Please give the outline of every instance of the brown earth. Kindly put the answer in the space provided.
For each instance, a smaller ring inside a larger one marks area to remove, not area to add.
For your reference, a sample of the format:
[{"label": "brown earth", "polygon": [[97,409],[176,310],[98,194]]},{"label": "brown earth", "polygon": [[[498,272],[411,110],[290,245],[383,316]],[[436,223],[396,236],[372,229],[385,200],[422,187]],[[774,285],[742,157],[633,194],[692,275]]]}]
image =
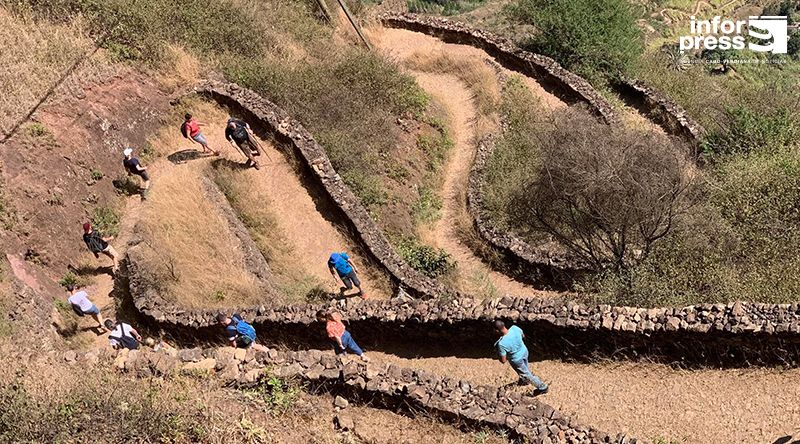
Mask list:
[{"label": "brown earth", "polygon": [[[224,136],[225,124],[230,114],[221,108],[206,102],[195,101],[188,105],[199,121],[208,124],[202,128],[210,146],[221,153],[220,157],[201,157],[176,165],[165,163],[166,175],[169,168],[188,169],[198,176],[204,174],[214,165],[222,165],[233,170],[233,180],[241,180],[246,189],[238,193],[243,206],[254,209],[250,217],[261,215],[269,221],[271,233],[269,240],[272,253],[267,258],[283,289],[290,292],[293,286],[306,285],[308,279],[331,292],[338,292],[327,266],[327,258],[333,251],[345,251],[350,254],[361,273],[363,287],[368,297],[387,298],[390,294],[390,287],[383,274],[374,269],[369,261],[365,260],[360,248],[331,221],[332,209],[321,206],[303,183],[284,153],[267,140],[259,141],[264,151],[260,159],[261,170],[239,168],[245,159],[241,153],[227,142]],[[159,150],[169,157],[179,153],[191,154],[201,146],[182,137],[177,130],[181,121],[168,123],[155,142]],[[220,304],[246,303],[242,300],[227,299]],[[288,299],[276,303],[302,302]],[[267,221],[249,220],[250,225]]]},{"label": "brown earth", "polygon": [[[771,442],[791,431],[794,424],[800,423],[800,406],[795,401],[800,395],[800,370],[754,369],[723,370],[711,369],[687,371],[659,364],[623,362],[601,362],[589,364],[545,360],[531,362],[531,370],[550,385],[551,391],[542,397],[543,401],[584,424],[589,424],[610,433],[625,432],[638,438],[654,440],[659,437],[681,443],[740,443]],[[370,351],[369,356],[379,361],[426,370],[439,374],[492,386],[514,384],[517,378],[510,366],[489,358],[468,358],[452,357],[407,359],[393,355]],[[425,352],[416,347],[410,354]],[[516,390],[531,390],[522,386]]]}]

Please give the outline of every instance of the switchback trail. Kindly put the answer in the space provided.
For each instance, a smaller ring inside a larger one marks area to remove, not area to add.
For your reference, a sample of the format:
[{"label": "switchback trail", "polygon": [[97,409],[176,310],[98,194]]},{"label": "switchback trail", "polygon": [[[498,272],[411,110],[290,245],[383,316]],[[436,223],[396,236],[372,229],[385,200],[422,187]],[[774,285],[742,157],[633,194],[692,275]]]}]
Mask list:
[{"label": "switchback trail", "polygon": [[[244,204],[260,210],[257,214],[267,214],[270,220],[251,221],[257,224],[264,224],[276,234],[275,257],[267,259],[280,285],[279,292],[291,292],[298,287],[318,285],[332,292],[338,292],[326,264],[329,255],[333,252],[346,251],[359,269],[363,287],[368,297],[381,299],[390,297],[390,284],[382,273],[374,269],[354,240],[342,233],[332,220],[335,209],[322,199],[317,199],[305,185],[283,152],[279,151],[270,141],[259,140],[264,152],[260,158],[260,170],[240,168],[246,158],[238,151],[234,149],[224,137],[225,125],[229,115],[219,107],[208,103],[202,103],[194,113],[201,122],[206,122],[208,126],[201,128],[211,148],[222,152],[220,157],[202,157],[177,166],[195,168],[200,175],[202,169],[223,163],[235,171],[234,178],[244,176],[243,188],[247,188],[240,197]],[[190,149],[199,149],[199,145],[177,135],[172,135],[170,145],[161,149],[166,153]],[[294,299],[281,302],[302,302]]]},{"label": "switchback trail", "polygon": [[[506,294],[551,297],[556,293],[540,290],[492,269],[474,253],[464,240],[465,230],[472,229],[471,218],[466,207],[467,182],[476,152],[477,141],[476,121],[479,117],[470,87],[451,73],[431,73],[409,70],[423,89],[445,108],[449,116],[449,128],[454,145],[443,168],[442,204],[441,215],[430,230],[421,230],[424,240],[448,252],[458,265],[460,290],[480,295],[501,296]],[[437,55],[442,54],[483,65],[490,59],[483,51],[464,45],[447,44],[426,35],[398,29],[379,28],[369,30],[370,37],[375,46],[392,58],[402,63],[417,54]],[[533,79],[522,77],[523,81],[545,106],[551,110],[566,107],[565,103],[547,92]],[[511,75],[509,70],[496,66],[501,70]]]}]

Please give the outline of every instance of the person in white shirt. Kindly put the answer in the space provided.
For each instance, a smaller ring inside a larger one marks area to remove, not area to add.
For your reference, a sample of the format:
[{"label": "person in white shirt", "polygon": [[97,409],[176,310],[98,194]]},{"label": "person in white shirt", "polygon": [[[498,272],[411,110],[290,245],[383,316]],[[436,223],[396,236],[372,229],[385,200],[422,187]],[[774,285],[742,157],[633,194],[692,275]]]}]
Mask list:
[{"label": "person in white shirt", "polygon": [[84,291],[78,291],[74,285],[68,285],[67,290],[70,294],[68,300],[73,310],[78,316],[83,317],[86,315],[90,315],[97,321],[99,330],[103,330],[103,318],[97,306],[88,298],[88,294]]},{"label": "person in white shirt", "polygon": [[142,341],[142,337],[133,327],[126,323],[122,322],[115,323],[112,319],[107,319],[105,322],[105,327],[110,330],[109,339],[110,346],[115,349],[125,348],[132,349],[138,349],[139,345]]}]

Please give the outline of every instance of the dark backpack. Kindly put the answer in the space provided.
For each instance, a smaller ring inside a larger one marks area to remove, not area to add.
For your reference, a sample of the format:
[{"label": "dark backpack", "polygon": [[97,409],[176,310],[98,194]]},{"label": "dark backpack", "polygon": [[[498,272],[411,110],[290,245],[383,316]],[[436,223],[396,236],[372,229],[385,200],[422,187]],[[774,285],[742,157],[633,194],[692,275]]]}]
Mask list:
[{"label": "dark backpack", "polygon": [[185,122],[181,124],[180,130],[183,137],[188,139],[189,138],[188,127],[186,122]]},{"label": "dark backpack", "polygon": [[130,350],[134,350],[139,348],[139,343],[137,339],[131,336],[125,334],[124,327],[125,326],[121,325],[121,337],[109,336],[109,338],[114,339],[124,347]]}]

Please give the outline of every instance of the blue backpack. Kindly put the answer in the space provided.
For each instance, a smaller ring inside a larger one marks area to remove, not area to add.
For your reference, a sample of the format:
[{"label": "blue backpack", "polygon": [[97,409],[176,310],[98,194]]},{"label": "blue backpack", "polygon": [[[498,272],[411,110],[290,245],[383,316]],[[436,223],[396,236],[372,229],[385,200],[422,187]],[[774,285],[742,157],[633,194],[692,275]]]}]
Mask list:
[{"label": "blue backpack", "polygon": [[247,323],[240,318],[233,318],[234,321],[236,321],[236,330],[239,335],[247,338],[251,341],[248,342],[255,342],[256,338],[256,332],[253,326]]}]

